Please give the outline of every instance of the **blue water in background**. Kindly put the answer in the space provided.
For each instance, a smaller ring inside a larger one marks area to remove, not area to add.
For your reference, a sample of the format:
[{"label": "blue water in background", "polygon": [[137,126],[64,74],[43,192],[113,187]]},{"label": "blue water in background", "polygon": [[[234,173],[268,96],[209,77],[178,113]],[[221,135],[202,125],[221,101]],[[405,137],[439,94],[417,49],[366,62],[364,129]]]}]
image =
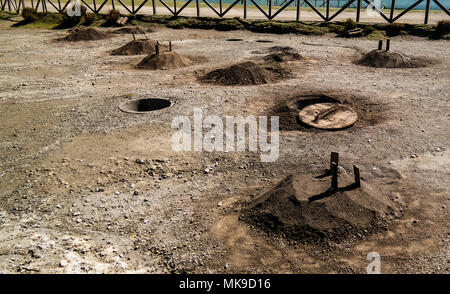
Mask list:
[{"label": "blue water in background", "polygon": [[[395,0],[395,9],[405,9],[413,4],[418,0]],[[343,6],[349,1],[345,0],[330,0],[330,7],[334,8]],[[316,7],[326,7],[326,0],[308,0],[312,5]],[[393,0],[381,0],[381,7],[385,9],[390,9]],[[414,10],[426,10],[426,0],[423,1],[423,2],[414,7]],[[272,0],[272,6],[283,6],[286,0]],[[450,9],[450,0],[438,0],[442,5],[448,9]],[[256,3],[261,6],[267,6],[267,0],[255,0]],[[438,6],[431,0],[430,9],[433,10],[440,10],[439,6]],[[231,4],[236,0],[222,0],[222,3],[227,4]],[[352,8],[356,8],[357,1],[356,1],[348,7]],[[206,0],[210,3],[219,3],[219,0]],[[362,7],[365,8],[369,5],[362,0]],[[306,3],[302,3],[301,7],[309,7]],[[250,7],[253,3],[247,0],[247,3]],[[296,6],[296,0],[289,6]]]}]

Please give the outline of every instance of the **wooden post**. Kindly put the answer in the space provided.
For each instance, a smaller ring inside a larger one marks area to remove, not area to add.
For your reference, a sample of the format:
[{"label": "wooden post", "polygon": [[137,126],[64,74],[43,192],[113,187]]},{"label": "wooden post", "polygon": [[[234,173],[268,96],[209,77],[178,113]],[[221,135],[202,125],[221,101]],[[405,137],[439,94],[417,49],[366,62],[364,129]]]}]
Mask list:
[{"label": "wooden post", "polygon": [[112,9],[115,9],[115,5],[114,0],[111,0],[112,5]]},{"label": "wooden post", "polygon": [[170,40],[169,42],[169,50],[171,53],[172,49],[172,44]]},{"label": "wooden post", "polygon": [[296,21],[299,21],[300,17],[300,10],[301,0],[297,0],[296,15]]},{"label": "wooden post", "polygon": [[356,18],[356,22],[359,22],[360,20],[361,4],[361,0],[357,0],[357,11]]},{"label": "wooden post", "polygon": [[176,0],[174,0],[174,12],[176,16],[177,14],[177,9]]},{"label": "wooden post", "polygon": [[330,0],[327,0],[326,5],[326,21],[330,20],[329,19],[330,7]]},{"label": "wooden post", "polygon": [[395,5],[395,0],[392,0],[391,4],[390,15],[390,22],[392,23],[394,15]]},{"label": "wooden post", "polygon": [[134,0],[132,0],[132,12],[134,15],[135,11],[135,5]]},{"label": "wooden post", "polygon": [[390,49],[390,39],[387,39],[386,42],[386,51],[389,51]]},{"label": "wooden post", "polygon": [[332,175],[331,182],[331,187],[333,191],[337,191],[338,189],[338,181],[337,168],[337,164],[333,162],[332,161],[331,168],[331,177]]},{"label": "wooden post", "polygon": [[97,13],[97,11],[96,0],[93,0],[94,11]]},{"label": "wooden post", "polygon": [[244,19],[248,18],[247,17],[247,0],[244,0]]},{"label": "wooden post", "polygon": [[222,17],[223,7],[222,0],[219,0],[219,7],[220,17]]},{"label": "wooden post", "polygon": [[383,41],[381,40],[379,40],[378,46],[378,50],[382,50]]},{"label": "wooden post", "polygon": [[338,165],[339,157],[339,153],[335,152],[331,152],[330,166],[330,170],[331,172],[332,164],[335,163],[337,167]]},{"label": "wooden post", "polygon": [[361,186],[360,181],[360,171],[358,167],[354,165],[353,164],[354,177],[355,181],[355,185],[356,187],[360,187]]},{"label": "wooden post", "polygon": [[424,24],[428,24],[428,20],[429,16],[430,6],[431,0],[427,0],[426,4],[425,17]]},{"label": "wooden post", "polygon": [[156,9],[155,0],[152,0],[153,14],[156,15]]},{"label": "wooden post", "polygon": [[200,11],[199,0],[196,0],[196,3],[197,17],[201,16],[200,15]]},{"label": "wooden post", "polygon": [[155,51],[156,55],[159,55],[160,54],[160,50],[159,43],[158,40],[155,46]]},{"label": "wooden post", "polygon": [[136,41],[136,38],[134,33],[132,33],[134,41]]}]

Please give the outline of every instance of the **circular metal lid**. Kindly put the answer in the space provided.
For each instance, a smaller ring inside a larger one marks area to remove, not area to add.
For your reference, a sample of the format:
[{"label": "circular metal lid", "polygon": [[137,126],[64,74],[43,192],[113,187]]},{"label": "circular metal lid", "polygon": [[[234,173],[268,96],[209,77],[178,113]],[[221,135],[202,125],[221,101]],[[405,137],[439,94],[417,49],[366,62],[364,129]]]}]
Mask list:
[{"label": "circular metal lid", "polygon": [[315,103],[317,104],[312,104],[305,107],[300,110],[299,115],[300,120],[304,123],[315,128],[329,130],[333,130],[346,128],[352,126],[356,122],[358,118],[357,114],[350,106],[342,104],[334,103]]}]

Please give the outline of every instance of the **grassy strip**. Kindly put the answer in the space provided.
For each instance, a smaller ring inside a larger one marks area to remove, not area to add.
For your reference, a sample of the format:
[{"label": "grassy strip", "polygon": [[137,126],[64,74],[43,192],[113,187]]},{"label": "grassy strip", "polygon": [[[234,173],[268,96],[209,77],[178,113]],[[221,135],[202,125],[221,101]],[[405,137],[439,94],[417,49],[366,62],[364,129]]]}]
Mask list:
[{"label": "grassy strip", "polygon": [[342,37],[348,37],[348,30],[360,28],[362,32],[361,36],[367,36],[377,39],[387,36],[408,35],[433,38],[445,38],[449,37],[450,31],[447,29],[436,32],[436,26],[431,25],[409,24],[398,23],[390,24],[375,24],[357,23],[351,20],[347,20],[342,22],[307,22],[285,21],[252,20],[237,18],[224,19],[208,17],[188,17],[180,16],[176,17],[172,16],[158,16],[136,15],[132,22],[139,24],[154,23],[166,26],[170,28],[179,29],[183,28],[212,29],[225,31],[234,30],[247,30],[262,33],[287,34],[322,35],[328,33],[334,33]]},{"label": "grassy strip", "polygon": [[[437,26],[429,25],[395,23],[391,24],[379,24],[357,23],[349,19],[345,21],[335,22],[307,22],[285,21],[252,20],[239,18],[228,18],[173,16],[151,15],[134,15],[128,17],[131,24],[147,27],[157,25],[164,26],[175,29],[189,28],[202,29],[213,29],[221,31],[246,30],[262,33],[285,34],[322,35],[328,33],[334,33],[338,36],[343,37],[348,37],[348,30],[360,28],[362,32],[361,36],[366,36],[374,39],[378,39],[400,35],[408,35],[424,37],[428,37],[434,39],[450,39],[450,26],[448,22],[443,22]],[[49,13],[45,14],[37,13],[35,18],[31,21],[21,21],[13,25],[15,27],[38,28],[51,28],[56,29],[67,28],[67,20],[61,14],[55,13]],[[90,16],[95,18],[87,23],[86,17],[82,17],[70,26],[81,24],[93,26],[107,26],[108,15],[99,14]],[[0,19],[7,19],[17,15],[1,12]]]}]

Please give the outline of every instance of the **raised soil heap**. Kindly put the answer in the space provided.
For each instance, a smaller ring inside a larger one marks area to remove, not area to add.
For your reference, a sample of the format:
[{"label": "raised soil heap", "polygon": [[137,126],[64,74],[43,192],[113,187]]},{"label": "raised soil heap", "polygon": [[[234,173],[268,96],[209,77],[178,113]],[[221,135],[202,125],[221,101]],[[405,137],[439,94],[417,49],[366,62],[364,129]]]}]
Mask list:
[{"label": "raised soil heap", "polygon": [[110,37],[112,36],[108,33],[92,28],[86,27],[88,28],[77,28],[72,31],[71,31],[69,35],[61,39],[60,40],[72,42],[81,41],[85,41],[98,40],[105,39]]},{"label": "raised soil heap", "polygon": [[203,76],[200,80],[207,83],[214,83],[222,85],[253,85],[266,84],[286,77],[289,73],[280,67],[265,67],[250,61],[244,62],[227,67],[214,70]]},{"label": "raised soil heap", "polygon": [[393,51],[377,50],[373,50],[368,53],[361,58],[356,63],[361,65],[374,67],[395,68],[405,68],[418,67],[419,65],[414,62],[411,58],[399,52]]},{"label": "raised soil heap", "polygon": [[390,220],[398,215],[398,209],[390,198],[362,181],[360,187],[356,187],[352,177],[345,175],[339,175],[340,186],[336,192],[331,189],[330,181],[331,177],[327,176],[315,176],[308,174],[298,174],[288,176],[270,190],[250,203],[242,212],[241,219],[272,232],[281,233],[288,237],[300,240],[316,239],[315,240],[329,239],[337,241],[353,238],[378,231],[388,226]]},{"label": "raised soil heap", "polygon": [[112,32],[115,34],[145,34],[146,32],[142,28],[134,26],[130,27],[126,27],[120,28]]},{"label": "raised soil heap", "polygon": [[[153,40],[141,39],[137,39],[139,40],[134,40],[129,42],[123,46],[119,48],[112,51],[110,55],[147,55],[156,53],[155,44],[156,46],[157,42]],[[160,45],[160,48],[166,48],[166,46],[164,46]]]},{"label": "raised soil heap", "polygon": [[191,61],[187,58],[179,54],[174,51],[167,52],[163,52],[159,54],[153,54],[146,57],[136,66],[136,68],[143,69],[154,69],[152,70],[161,69],[174,69],[184,67],[190,65]]}]

